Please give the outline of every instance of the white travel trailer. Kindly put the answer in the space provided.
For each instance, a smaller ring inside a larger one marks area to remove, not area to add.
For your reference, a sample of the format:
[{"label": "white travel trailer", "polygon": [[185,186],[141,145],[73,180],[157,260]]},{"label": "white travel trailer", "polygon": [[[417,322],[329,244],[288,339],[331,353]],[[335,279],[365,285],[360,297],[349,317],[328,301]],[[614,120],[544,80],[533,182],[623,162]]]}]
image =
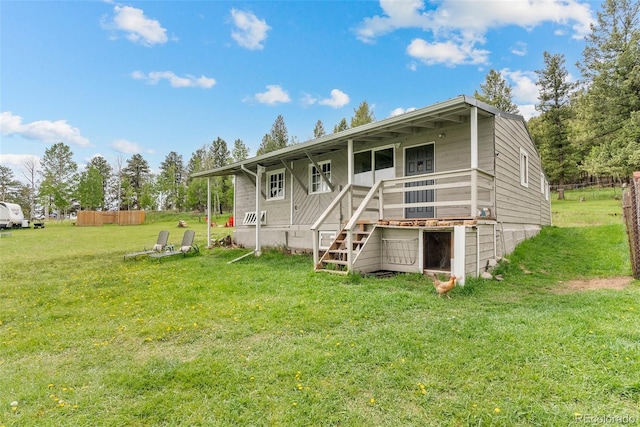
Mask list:
[{"label": "white travel trailer", "polygon": [[29,220],[25,219],[21,207],[17,204],[5,202],[0,202],[0,228],[29,228]]}]

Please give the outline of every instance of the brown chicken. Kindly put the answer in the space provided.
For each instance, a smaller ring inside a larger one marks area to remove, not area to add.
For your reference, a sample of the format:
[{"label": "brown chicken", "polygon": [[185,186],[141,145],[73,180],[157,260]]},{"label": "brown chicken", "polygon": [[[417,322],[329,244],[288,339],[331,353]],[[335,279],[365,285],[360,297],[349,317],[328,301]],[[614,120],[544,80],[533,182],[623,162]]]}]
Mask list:
[{"label": "brown chicken", "polygon": [[449,292],[455,287],[457,277],[453,274],[448,282],[441,282],[436,274],[433,274],[433,284],[440,298],[444,293],[450,300]]}]

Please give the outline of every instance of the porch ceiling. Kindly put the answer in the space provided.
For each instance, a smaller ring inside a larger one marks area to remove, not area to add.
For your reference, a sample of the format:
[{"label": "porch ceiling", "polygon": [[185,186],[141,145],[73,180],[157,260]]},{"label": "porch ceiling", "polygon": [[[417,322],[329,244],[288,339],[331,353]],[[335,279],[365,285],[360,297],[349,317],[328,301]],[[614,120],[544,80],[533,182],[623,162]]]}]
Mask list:
[{"label": "porch ceiling", "polygon": [[507,114],[496,109],[473,98],[461,96],[434,105],[400,115],[364,125],[291,146],[260,156],[255,157],[223,167],[192,174],[192,177],[203,177],[231,175],[241,171],[243,167],[255,171],[258,164],[267,167],[281,164],[285,162],[323,155],[334,151],[346,149],[349,139],[355,143],[370,143],[401,136],[414,134],[427,129],[440,129],[448,125],[469,122],[471,107],[478,107],[478,115],[483,116],[508,115],[514,117],[520,117]]}]

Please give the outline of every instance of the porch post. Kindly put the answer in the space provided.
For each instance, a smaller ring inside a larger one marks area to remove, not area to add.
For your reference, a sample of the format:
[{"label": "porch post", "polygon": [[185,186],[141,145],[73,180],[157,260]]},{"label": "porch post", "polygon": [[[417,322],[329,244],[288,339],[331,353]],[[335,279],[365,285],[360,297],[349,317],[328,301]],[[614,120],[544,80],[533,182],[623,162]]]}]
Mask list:
[{"label": "porch post", "polygon": [[256,179],[256,236],[255,235],[256,242],[255,255],[259,257],[261,254],[261,242],[260,238],[261,224],[261,213],[260,209],[261,193],[261,179],[262,175],[265,171],[265,167],[257,164]]},{"label": "porch post", "polygon": [[470,216],[472,217],[476,216],[478,207],[477,205],[478,193],[478,177],[477,173],[478,163],[478,113],[477,107],[473,106],[470,112],[470,131],[471,173],[471,209]]},{"label": "porch post", "polygon": [[[347,140],[348,162],[348,177],[347,184],[352,187],[353,182],[354,168],[353,157],[353,139]],[[353,213],[353,188],[351,188],[347,203],[348,217],[350,218]]]},{"label": "porch post", "polygon": [[207,177],[207,212],[206,216],[207,226],[207,247],[211,247],[211,226],[210,228],[211,222],[211,201],[210,182],[210,178],[212,177]]}]

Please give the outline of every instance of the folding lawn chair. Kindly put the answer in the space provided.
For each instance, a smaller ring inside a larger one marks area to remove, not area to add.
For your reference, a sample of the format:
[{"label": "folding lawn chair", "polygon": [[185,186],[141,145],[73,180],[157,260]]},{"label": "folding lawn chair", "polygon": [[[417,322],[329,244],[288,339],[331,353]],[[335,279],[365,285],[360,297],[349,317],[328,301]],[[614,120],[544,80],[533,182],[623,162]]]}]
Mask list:
[{"label": "folding lawn chair", "polygon": [[124,255],[124,260],[130,258],[134,258],[145,255],[150,255],[155,253],[159,253],[165,250],[167,246],[168,242],[169,231],[164,230],[159,232],[158,238],[156,243],[151,249],[147,250],[146,248],[142,251],[130,253]]}]

